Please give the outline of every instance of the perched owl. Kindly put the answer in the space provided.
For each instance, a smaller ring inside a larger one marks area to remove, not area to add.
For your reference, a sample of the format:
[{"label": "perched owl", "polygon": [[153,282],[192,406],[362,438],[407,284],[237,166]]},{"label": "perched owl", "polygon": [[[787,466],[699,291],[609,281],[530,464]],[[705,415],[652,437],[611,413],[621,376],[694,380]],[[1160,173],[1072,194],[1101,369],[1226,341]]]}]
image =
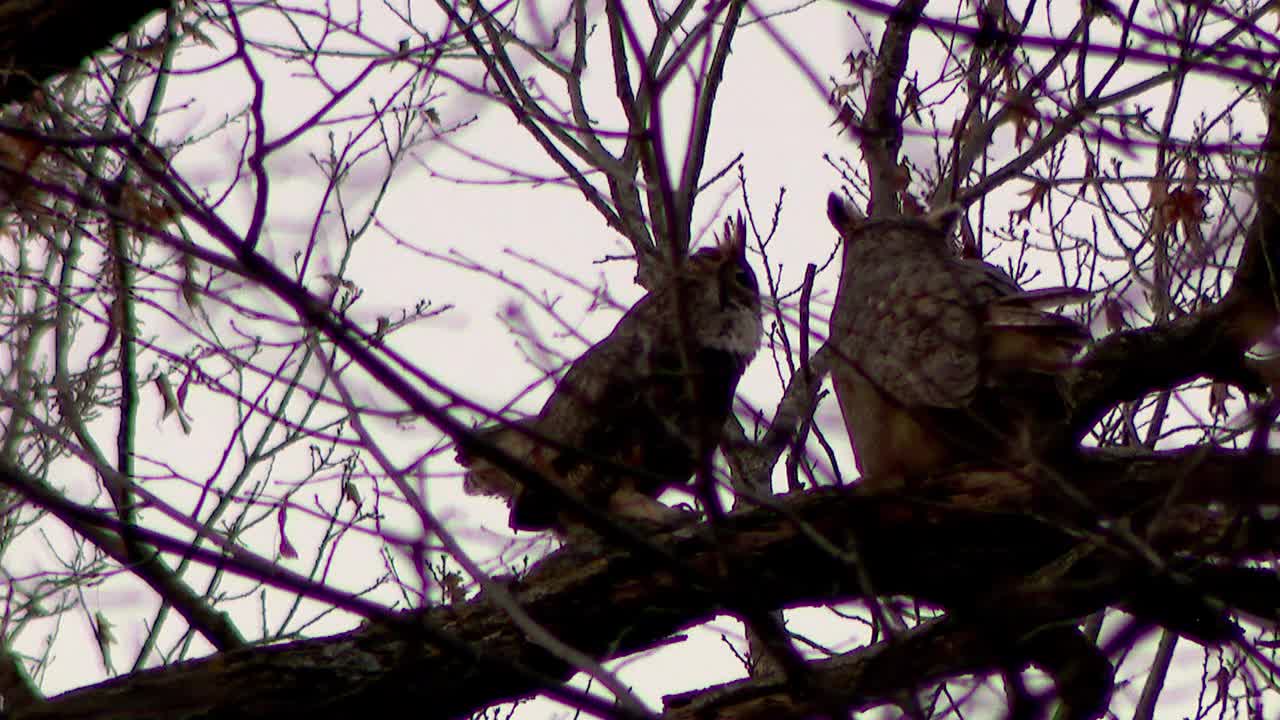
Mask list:
[{"label": "perched owl", "polygon": [[1019,465],[1036,460],[1045,438],[1041,430],[1066,411],[1057,380],[1091,336],[1085,326],[1045,308],[1079,301],[1089,293],[1070,288],[1024,291],[1003,270],[985,262],[957,257],[941,227],[928,221],[908,218],[868,221],[834,192],[828,199],[828,217],[846,243],[845,264],[831,325],[840,353],[832,374],[837,398],[856,451],[859,469],[873,482],[925,475],[960,464]]},{"label": "perched owl", "polygon": [[[758,348],[762,333],[761,306],[756,279],[746,259],[744,223],[741,217],[727,222],[717,246],[696,251],[675,273],[626,312],[610,334],[575,360],[536,416],[479,431],[483,437],[590,504],[622,518],[665,524],[680,514],[653,499],[667,486],[686,483],[715,448],[730,413],[737,383]],[[564,529],[576,523],[555,498],[534,492],[484,459],[471,459],[462,449],[457,457],[468,469],[464,486],[468,493],[503,496],[511,504],[510,525],[514,530]]]}]

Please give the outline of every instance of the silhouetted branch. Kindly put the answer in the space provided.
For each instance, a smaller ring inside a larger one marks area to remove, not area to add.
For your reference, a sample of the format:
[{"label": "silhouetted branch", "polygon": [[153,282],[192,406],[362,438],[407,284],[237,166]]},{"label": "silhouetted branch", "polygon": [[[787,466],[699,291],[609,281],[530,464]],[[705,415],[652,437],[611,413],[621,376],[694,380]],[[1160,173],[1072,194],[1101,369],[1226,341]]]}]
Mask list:
[{"label": "silhouetted branch", "polygon": [[[847,488],[779,497],[778,508],[733,513],[716,530],[696,524],[653,539],[696,573],[716,576],[750,567],[750,577],[728,577],[724,582],[752,588],[757,607],[783,607],[864,597],[855,567],[870,575],[878,593],[905,595],[954,609],[957,625],[914,631],[891,649],[828,664],[812,664],[820,683],[831,667],[875,677],[849,692],[866,693],[850,703],[875,702],[896,678],[899,687],[987,668],[998,649],[978,642],[984,605],[1022,627],[1076,619],[1112,605],[1215,643],[1227,639],[1221,617],[1203,617],[1204,608],[1222,603],[1275,619],[1272,598],[1277,586],[1273,572],[1248,568],[1200,566],[1206,560],[1235,561],[1280,551],[1280,525],[1209,508],[1209,504],[1232,506],[1240,496],[1280,503],[1280,455],[1190,450],[1166,453],[1096,453],[1081,461],[1069,478],[1107,512],[1130,517],[1133,532],[1145,536],[1167,557],[1194,552],[1198,563],[1174,568],[1176,580],[1144,572],[1145,562],[1096,533],[984,492],[964,493],[987,478],[955,475],[930,490],[937,498],[872,497]],[[527,640],[506,613],[481,598],[425,611],[418,627],[462,641],[447,647],[414,632],[410,614],[390,625],[378,623],[343,635],[229,653],[115,680],[77,691],[14,717],[19,720],[39,718],[164,717],[266,718],[306,708],[314,720],[427,702],[442,716],[457,716],[504,699],[555,690],[574,670]],[[558,551],[508,586],[517,603],[564,642],[604,659],[649,648],[680,629],[724,611],[721,601],[626,551],[584,544]],[[255,687],[254,703],[245,703],[242,688]],[[1013,655],[1034,661],[1033,648],[1023,648]]]}]

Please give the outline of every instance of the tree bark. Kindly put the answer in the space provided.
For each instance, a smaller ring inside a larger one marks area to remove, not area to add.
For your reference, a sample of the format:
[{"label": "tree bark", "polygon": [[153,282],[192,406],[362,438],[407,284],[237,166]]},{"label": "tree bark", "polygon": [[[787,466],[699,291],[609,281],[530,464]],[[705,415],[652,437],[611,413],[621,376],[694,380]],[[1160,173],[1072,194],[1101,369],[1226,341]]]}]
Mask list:
[{"label": "tree bark", "polygon": [[[851,600],[873,593],[912,596],[950,611],[950,620],[813,667],[814,683],[839,678],[837,701],[858,705],[887,700],[887,693],[919,682],[1030,664],[1053,665],[1036,647],[993,641],[995,620],[1029,630],[1079,618],[1109,606],[1123,608],[1147,622],[1171,627],[1205,643],[1220,643],[1238,636],[1222,610],[1236,608],[1271,617],[1280,583],[1272,572],[1228,565],[1280,550],[1280,524],[1249,513],[1209,508],[1240,507],[1240,497],[1280,502],[1280,455],[1187,450],[1163,453],[1091,453],[1063,472],[1095,505],[1096,517],[1126,518],[1125,523],[1078,523],[1074,512],[1052,513],[1053,490],[1019,487],[1021,478],[961,473],[938,481],[925,497],[872,496],[844,487],[780,497],[776,506],[733,513],[717,531],[698,524],[654,538],[682,561],[679,569],[593,544],[570,546],[540,562],[509,588],[527,612],[558,638],[598,658],[616,657],[651,647],[680,629],[741,606],[776,608]],[[457,717],[494,703],[556,688],[576,671],[526,639],[502,609],[482,598],[405,615],[396,625],[371,625],[341,635],[237,651],[119,678],[66,694],[13,716],[14,720],[136,718],[339,718],[409,706],[431,707],[433,716]],[[721,701],[754,702],[767,695],[778,717],[788,717],[781,692],[802,716],[810,699],[793,697],[775,680],[760,677]],[[1167,560],[1153,564],[1144,547],[1160,558],[1196,557],[1184,567]],[[427,641],[425,629],[450,643]]]},{"label": "tree bark", "polygon": [[154,11],[168,7],[171,3],[164,0],[116,0],[112,2],[85,2],[81,0],[0,0],[0,103],[24,100],[51,76],[77,68],[85,58],[108,45],[114,36],[127,31]]}]

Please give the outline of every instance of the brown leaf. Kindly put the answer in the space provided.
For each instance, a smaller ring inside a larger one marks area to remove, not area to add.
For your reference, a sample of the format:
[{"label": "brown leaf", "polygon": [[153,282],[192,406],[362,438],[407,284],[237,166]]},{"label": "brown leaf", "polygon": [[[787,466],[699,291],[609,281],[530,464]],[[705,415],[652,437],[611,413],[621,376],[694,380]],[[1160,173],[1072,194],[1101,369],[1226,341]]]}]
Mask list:
[{"label": "brown leaf", "polygon": [[345,480],[342,487],[342,490],[344,498],[351,501],[358,509],[362,504],[362,498],[356,485],[350,480]]},{"label": "brown leaf", "polygon": [[862,50],[855,55],[852,51],[847,55],[845,61],[849,68],[848,74],[852,76],[860,75],[865,72],[868,65],[869,57],[868,51]]},{"label": "brown leaf", "polygon": [[172,415],[176,414],[183,432],[188,435],[191,433],[191,425],[181,408],[181,405],[166,375],[160,373],[154,381],[160,393],[163,403],[162,420]]},{"label": "brown leaf", "polygon": [[176,392],[176,396],[180,412],[185,409],[185,402],[189,388],[190,383],[192,378],[195,373],[195,367],[193,362],[191,365],[188,365],[185,375]]},{"label": "brown leaf", "polygon": [[199,44],[212,48],[217,47],[213,40],[201,31],[198,24],[190,21],[184,20],[181,24],[182,29],[181,34],[184,39],[193,39]]},{"label": "brown leaf", "polygon": [[1026,140],[1039,138],[1039,128],[1042,118],[1041,114],[1036,107],[1033,99],[1019,95],[1009,101],[1006,107],[1008,111],[1008,122],[1013,124],[1015,131],[1015,145],[1020,148]]},{"label": "brown leaf", "polygon": [[852,104],[847,102],[842,102],[838,105],[835,119],[831,125],[839,125],[842,129],[849,130],[851,134],[856,134],[858,125],[858,113]]},{"label": "brown leaf", "polygon": [[1048,182],[1041,180],[1036,180],[1031,187],[1026,190],[1019,193],[1020,195],[1028,197],[1028,202],[1022,209],[1014,211],[1011,214],[1020,221],[1028,221],[1033,210],[1042,208],[1051,187]]},{"label": "brown leaf", "polygon": [[466,600],[466,590],[463,576],[459,573],[455,571],[451,571],[444,573],[441,582],[442,594],[446,603],[451,604]]},{"label": "brown leaf", "polygon": [[1230,388],[1227,384],[1220,381],[1216,381],[1211,384],[1209,399],[1209,407],[1212,417],[1218,421],[1228,416],[1227,402],[1232,398]]},{"label": "brown leaf", "polygon": [[100,646],[104,651],[117,642],[113,632],[112,633],[113,625],[101,611],[97,611],[94,615],[94,629],[97,640]]},{"label": "brown leaf", "polygon": [[164,224],[162,223],[153,223],[150,219],[155,213],[151,201],[137,185],[127,185],[121,189],[120,200],[120,208],[126,217],[140,224]]},{"label": "brown leaf", "polygon": [[1204,238],[1200,227],[1206,216],[1205,209],[1208,203],[1208,196],[1203,190],[1184,184],[1169,194],[1170,211],[1188,241],[1197,255],[1203,256],[1205,252]]},{"label": "brown leaf", "polygon": [[323,280],[333,289],[343,288],[349,291],[355,292],[358,288],[354,282],[349,279],[340,276],[334,273],[325,273],[319,276]]},{"label": "brown leaf", "polygon": [[160,374],[155,379],[155,383],[161,396],[163,404],[162,419],[168,417],[176,411],[178,403],[173,389],[170,384],[166,375]]},{"label": "brown leaf", "polygon": [[91,355],[95,358],[107,352],[115,343],[119,336],[119,329],[123,316],[121,308],[119,294],[107,305],[107,332],[100,347]]},{"label": "brown leaf", "polygon": [[182,272],[182,278],[180,282],[180,290],[185,303],[192,310],[199,310],[200,303],[199,285],[197,275],[197,268],[195,259],[190,254],[183,254],[180,260]]},{"label": "brown leaf", "polygon": [[908,81],[905,88],[903,98],[903,106],[905,113],[911,117],[917,124],[922,124],[922,120],[920,112],[921,108],[921,96],[919,90],[913,81]]},{"label": "brown leaf", "polygon": [[1157,178],[1148,181],[1149,193],[1149,208],[1152,212],[1151,225],[1152,232],[1156,234],[1162,233],[1168,226],[1172,218],[1170,211],[1170,199],[1167,180]]},{"label": "brown leaf", "polygon": [[287,537],[285,525],[286,525],[286,506],[282,503],[278,509],[278,523],[280,535],[279,551],[282,557],[288,559],[296,559],[299,555],[297,551],[292,545]]},{"label": "brown leaf", "polygon": [[911,168],[904,159],[896,168],[892,177],[894,189],[903,194],[909,187],[912,180],[912,173]]},{"label": "brown leaf", "polygon": [[1101,184],[1098,178],[1098,173],[1097,162],[1095,154],[1086,150],[1085,155],[1085,168],[1082,182],[1077,193],[1077,197],[1081,197],[1091,187],[1101,192]]},{"label": "brown leaf", "polygon": [[0,133],[0,166],[19,174],[29,174],[34,165],[46,148],[47,144],[36,138],[18,136],[10,134]]},{"label": "brown leaf", "polygon": [[1103,313],[1105,322],[1109,331],[1114,332],[1120,331],[1128,326],[1125,316],[1125,308],[1120,299],[1112,297],[1104,301],[1102,305]]},{"label": "brown leaf", "polygon": [[163,37],[152,39],[146,43],[134,49],[131,53],[136,60],[152,63],[158,61],[163,57],[168,46],[167,40]]}]

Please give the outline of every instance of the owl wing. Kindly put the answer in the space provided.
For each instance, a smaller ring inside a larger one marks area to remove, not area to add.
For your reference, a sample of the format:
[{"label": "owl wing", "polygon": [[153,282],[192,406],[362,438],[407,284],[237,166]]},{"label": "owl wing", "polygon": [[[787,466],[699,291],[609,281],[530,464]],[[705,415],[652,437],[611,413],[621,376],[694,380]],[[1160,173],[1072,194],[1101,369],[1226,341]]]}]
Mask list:
[{"label": "owl wing", "polygon": [[[681,328],[675,317],[677,295],[672,287],[644,297],[620,322],[613,333],[574,363],[539,415],[539,427],[582,453],[566,449],[551,464],[589,502],[601,502],[624,486],[644,495],[657,495],[665,485],[685,482],[695,469],[700,422],[713,423],[717,440],[743,367],[740,359],[731,352],[681,338]],[[685,310],[695,314],[706,311],[692,286],[682,299],[692,305]]]},{"label": "owl wing", "polygon": [[847,317],[847,347],[856,366],[874,384],[902,405],[955,408],[967,406],[978,386],[981,366],[981,315],[968,289],[947,259],[930,248],[937,230],[915,223],[877,223],[858,233],[848,257],[850,280],[845,287],[849,297],[840,301]]},{"label": "owl wing", "polygon": [[979,260],[961,260],[974,295],[979,299],[983,314],[985,381],[989,386],[1010,373],[1026,372],[1052,374],[1060,372],[1069,366],[1073,358],[1092,338],[1087,326],[1052,309],[1082,302],[1093,296],[1090,292],[1068,287],[1055,287],[1031,290],[1024,290],[1000,268]]},{"label": "owl wing", "polygon": [[[640,519],[657,519],[664,507],[650,499],[668,485],[687,481],[696,469],[699,453],[712,452],[731,407],[737,382],[758,345],[761,333],[760,306],[756,281],[746,260],[743,223],[727,222],[721,244],[695,253],[666,284],[645,296],[623,315],[611,333],[573,362],[536,417],[523,423],[536,434],[519,436],[518,427],[494,432],[493,441],[517,455],[545,477],[590,505]],[[468,487],[509,498],[512,505],[511,526],[518,529],[564,528],[560,498],[531,490],[492,467],[472,462],[467,478]]]},{"label": "owl wing", "polygon": [[832,372],[836,393],[862,471],[872,476],[919,475],[934,472],[961,459],[990,460],[1010,455],[1011,438],[1024,436],[1038,421],[1063,407],[1053,375],[1064,370],[1089,337],[1086,327],[1044,308],[1078,301],[1089,294],[1066,288],[1024,291],[1005,272],[987,263],[953,256],[940,229],[908,218],[866,223],[834,193],[828,200],[828,217],[848,245],[832,328],[842,356]]},{"label": "owl wing", "polygon": [[[640,486],[642,494],[656,494],[662,485],[657,476],[675,476],[682,465],[680,448],[670,448],[679,430],[672,426],[683,415],[675,410],[681,360],[673,353],[668,319],[662,317],[665,293],[646,295],[622,317],[610,335],[595,344],[573,362],[535,417],[481,431],[482,436],[585,502],[602,508],[623,485]],[[460,453],[458,458],[468,469],[463,486],[472,494],[487,494],[505,498],[511,505],[510,523],[513,529],[541,530],[560,526],[558,515],[563,504],[558,498],[532,490],[486,461],[471,459]],[[530,430],[551,442],[540,441],[523,430]]]}]

